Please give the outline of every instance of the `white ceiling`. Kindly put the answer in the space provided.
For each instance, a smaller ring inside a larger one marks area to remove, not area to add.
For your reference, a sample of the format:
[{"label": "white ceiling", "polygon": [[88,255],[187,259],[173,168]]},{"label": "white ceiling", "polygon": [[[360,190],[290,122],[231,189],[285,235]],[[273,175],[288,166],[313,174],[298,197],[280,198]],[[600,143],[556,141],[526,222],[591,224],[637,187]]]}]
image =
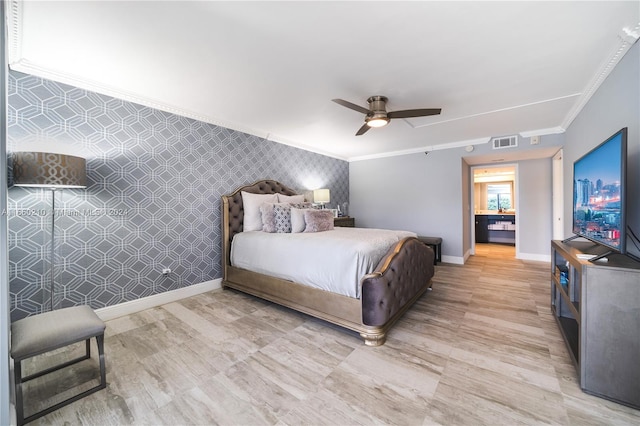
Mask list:
[{"label": "white ceiling", "polygon": [[[635,42],[640,25],[639,1],[615,2],[248,2],[117,1],[99,2],[9,1],[9,58],[12,68],[148,105],[340,158],[352,160],[400,152],[420,151],[435,146],[523,132],[538,134],[563,131],[617,60],[616,52]],[[388,109],[443,108],[440,116],[392,121],[388,126],[354,137],[365,116],[331,102],[336,97],[365,106],[370,95],[388,96]]]}]

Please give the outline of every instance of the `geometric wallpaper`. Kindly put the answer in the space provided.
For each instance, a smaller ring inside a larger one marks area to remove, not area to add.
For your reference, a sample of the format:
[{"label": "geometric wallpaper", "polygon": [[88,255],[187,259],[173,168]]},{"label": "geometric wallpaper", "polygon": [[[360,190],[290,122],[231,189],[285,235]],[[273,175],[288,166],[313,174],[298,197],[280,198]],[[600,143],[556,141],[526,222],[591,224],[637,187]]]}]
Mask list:
[{"label": "geometric wallpaper", "polygon": [[[8,210],[11,314],[13,320],[50,310],[51,197],[55,195],[54,262],[54,308],[86,304],[96,309],[211,280],[221,277],[221,238],[220,197],[242,185],[266,178],[277,180],[294,189],[307,190],[311,182],[331,190],[331,205],[348,202],[349,170],[347,162],[243,133],[33,76],[11,71],[8,84],[8,152],[48,150],[87,158],[87,188],[54,191],[38,188],[10,187]],[[163,267],[173,270],[169,276],[162,276]],[[11,184],[11,164],[9,160],[9,178]]]}]

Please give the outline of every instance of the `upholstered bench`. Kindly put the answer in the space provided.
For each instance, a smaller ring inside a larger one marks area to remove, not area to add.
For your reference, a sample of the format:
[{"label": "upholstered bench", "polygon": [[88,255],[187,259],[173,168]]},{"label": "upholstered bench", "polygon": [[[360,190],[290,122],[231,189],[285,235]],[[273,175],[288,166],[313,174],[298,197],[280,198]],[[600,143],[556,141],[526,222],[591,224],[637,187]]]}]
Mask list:
[{"label": "upholstered bench", "polygon": [[418,236],[418,240],[427,245],[431,247],[434,251],[435,256],[434,257],[434,265],[442,261],[441,246],[442,242],[442,238],[438,237],[434,237]]},{"label": "upholstered bench", "polygon": [[[89,306],[78,306],[56,310],[15,321],[11,325],[11,356],[14,361],[15,389],[17,420],[18,426],[29,422],[45,415],[101,389],[106,388],[106,375],[104,355],[104,336],[105,324]],[[100,383],[96,386],[81,393],[29,416],[25,418],[24,413],[22,389],[22,384],[26,382],[90,358],[90,340],[92,336],[96,338],[99,355],[100,373]],[[83,356],[22,378],[22,361],[26,359],[82,341],[86,341],[86,352]]]}]

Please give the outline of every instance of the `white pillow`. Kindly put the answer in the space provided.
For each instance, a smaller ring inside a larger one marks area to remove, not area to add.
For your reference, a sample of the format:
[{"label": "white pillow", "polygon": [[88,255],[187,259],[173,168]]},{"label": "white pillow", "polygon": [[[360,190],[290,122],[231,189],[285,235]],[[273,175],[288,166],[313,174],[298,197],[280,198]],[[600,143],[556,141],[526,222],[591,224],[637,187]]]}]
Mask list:
[{"label": "white pillow", "polygon": [[278,202],[283,203],[283,202],[292,203],[300,203],[304,202],[304,196],[303,194],[297,195],[291,195],[293,196],[284,195],[279,193],[277,194],[278,200]]},{"label": "white pillow", "polygon": [[262,230],[263,224],[260,209],[261,204],[266,203],[277,203],[277,194],[257,194],[241,191],[241,197],[242,195],[244,213],[243,226],[243,231],[257,231]]},{"label": "white pillow", "polygon": [[304,231],[306,224],[304,218],[304,213],[306,209],[302,209],[291,207],[291,233],[300,233]]}]

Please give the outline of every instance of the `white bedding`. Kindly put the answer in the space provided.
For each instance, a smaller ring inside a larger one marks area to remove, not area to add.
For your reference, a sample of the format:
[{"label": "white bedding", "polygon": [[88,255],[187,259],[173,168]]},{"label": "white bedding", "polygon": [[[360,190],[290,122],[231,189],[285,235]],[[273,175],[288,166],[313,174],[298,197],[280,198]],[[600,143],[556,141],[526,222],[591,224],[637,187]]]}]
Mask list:
[{"label": "white bedding", "polygon": [[382,258],[395,243],[405,238],[417,234],[406,231],[396,231],[376,229],[337,227],[334,230],[314,233],[268,233],[260,231],[242,232],[234,236],[231,248],[231,264],[236,267],[284,279],[355,298],[360,298],[360,279],[365,275],[372,272]]}]

